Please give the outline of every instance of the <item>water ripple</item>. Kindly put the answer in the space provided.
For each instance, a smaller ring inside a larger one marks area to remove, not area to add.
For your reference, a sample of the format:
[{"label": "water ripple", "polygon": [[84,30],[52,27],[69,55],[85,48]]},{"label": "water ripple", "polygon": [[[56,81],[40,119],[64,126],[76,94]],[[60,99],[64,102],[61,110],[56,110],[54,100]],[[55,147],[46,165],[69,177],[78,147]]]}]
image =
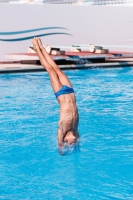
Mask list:
[{"label": "water ripple", "polygon": [[0,82],[1,89],[0,94],[0,154],[0,199],[11,199],[16,200],[23,199],[27,200],[32,199],[43,200],[41,199],[51,200],[55,199],[60,200],[65,199],[76,200],[115,199],[132,200],[133,194],[132,188],[133,186],[133,129],[133,114],[132,110],[133,98],[133,68],[126,68],[85,70],[65,71],[72,83],[75,91],[80,118],[79,129],[81,137],[80,152],[66,156],[60,156],[57,151],[57,132],[59,116],[59,106],[52,91],[47,73],[5,74],[1,75]]}]

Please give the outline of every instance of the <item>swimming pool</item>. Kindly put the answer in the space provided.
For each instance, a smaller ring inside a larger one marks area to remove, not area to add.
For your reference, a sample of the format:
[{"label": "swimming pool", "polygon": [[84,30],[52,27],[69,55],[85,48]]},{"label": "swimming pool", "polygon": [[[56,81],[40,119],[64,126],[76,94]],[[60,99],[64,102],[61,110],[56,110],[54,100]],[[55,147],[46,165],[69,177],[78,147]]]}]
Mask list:
[{"label": "swimming pool", "polygon": [[133,199],[133,113],[132,109],[133,101],[133,68],[119,68],[115,69],[101,69],[85,70],[65,71],[72,83],[76,94],[80,117],[79,130],[81,138],[80,152],[75,153],[65,156],[58,155],[56,138],[57,136],[57,124],[59,117],[59,108],[49,82],[48,74],[46,72],[38,73],[16,74],[6,74],[0,75],[0,181],[0,199],[5,200],[27,200],[31,199],[42,200],[80,200],[123,199],[128,200]]}]

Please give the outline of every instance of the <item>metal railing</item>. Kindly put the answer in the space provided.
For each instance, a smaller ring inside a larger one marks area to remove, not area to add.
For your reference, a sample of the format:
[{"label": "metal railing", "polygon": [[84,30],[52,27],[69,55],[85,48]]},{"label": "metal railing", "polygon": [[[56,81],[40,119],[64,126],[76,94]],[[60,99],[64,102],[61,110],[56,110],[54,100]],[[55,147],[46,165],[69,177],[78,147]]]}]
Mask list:
[{"label": "metal railing", "polygon": [[133,5],[133,0],[84,0],[83,4],[100,5]]},{"label": "metal railing", "polygon": [[78,2],[78,0],[43,0],[42,2],[45,4],[70,4]]}]

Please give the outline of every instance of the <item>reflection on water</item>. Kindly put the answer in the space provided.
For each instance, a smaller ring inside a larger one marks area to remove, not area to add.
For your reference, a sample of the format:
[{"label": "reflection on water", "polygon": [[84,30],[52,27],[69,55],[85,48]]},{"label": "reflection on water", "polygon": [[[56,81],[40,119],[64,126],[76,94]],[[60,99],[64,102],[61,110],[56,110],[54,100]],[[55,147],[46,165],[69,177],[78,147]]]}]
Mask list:
[{"label": "reflection on water", "polygon": [[64,71],[69,77],[73,85],[76,95],[80,118],[79,128],[80,136],[80,151],[66,156],[59,156],[57,149],[57,132],[59,116],[59,107],[52,91],[47,73],[11,74],[1,75],[0,82],[1,91],[0,92],[0,173],[0,199],[35,199],[39,200],[46,199],[58,199],[83,200],[110,199],[123,199],[130,200],[133,196],[133,129],[133,114],[132,110],[133,100],[133,68],[120,68],[118,69],[100,69],[86,70]]}]

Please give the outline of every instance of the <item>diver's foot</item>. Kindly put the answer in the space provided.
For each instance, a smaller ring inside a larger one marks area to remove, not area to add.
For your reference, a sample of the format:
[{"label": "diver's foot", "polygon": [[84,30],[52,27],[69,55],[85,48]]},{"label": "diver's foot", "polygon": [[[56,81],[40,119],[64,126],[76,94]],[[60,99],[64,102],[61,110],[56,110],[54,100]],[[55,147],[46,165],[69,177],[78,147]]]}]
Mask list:
[{"label": "diver's foot", "polygon": [[40,49],[44,48],[43,47],[43,46],[42,42],[40,38],[37,38],[37,41]]},{"label": "diver's foot", "polygon": [[39,48],[38,39],[37,38],[33,38],[32,41],[33,47],[36,52],[37,52],[37,51]]}]

